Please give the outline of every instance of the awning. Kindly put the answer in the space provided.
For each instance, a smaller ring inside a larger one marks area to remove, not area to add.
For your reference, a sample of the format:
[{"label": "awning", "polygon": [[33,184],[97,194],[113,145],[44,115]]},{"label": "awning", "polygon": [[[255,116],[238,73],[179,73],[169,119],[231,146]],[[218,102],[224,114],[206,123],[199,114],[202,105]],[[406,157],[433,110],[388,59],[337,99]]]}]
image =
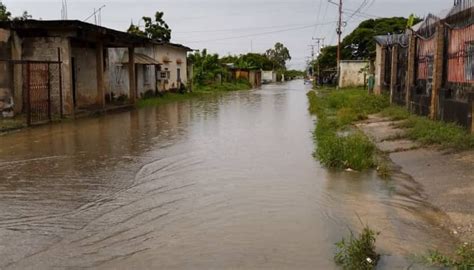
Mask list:
[{"label": "awning", "polygon": [[[134,58],[135,64],[150,65],[160,65],[160,63],[156,60],[146,55],[138,53],[135,53],[135,60]],[[128,52],[126,52],[123,57],[121,62],[123,63],[121,64],[128,64],[129,60],[129,57]]]}]

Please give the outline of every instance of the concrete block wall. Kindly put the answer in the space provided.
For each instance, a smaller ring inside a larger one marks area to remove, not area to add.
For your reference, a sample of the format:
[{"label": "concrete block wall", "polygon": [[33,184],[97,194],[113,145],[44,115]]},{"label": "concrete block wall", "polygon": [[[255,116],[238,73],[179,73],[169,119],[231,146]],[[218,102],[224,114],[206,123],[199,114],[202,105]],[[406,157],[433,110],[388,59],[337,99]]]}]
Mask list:
[{"label": "concrete block wall", "polygon": [[75,83],[76,91],[76,108],[86,108],[90,106],[98,105],[97,96],[97,77],[96,70],[97,66],[96,55],[96,48],[81,48],[71,47],[71,55],[75,60],[75,64],[74,68],[76,73],[76,79]]},{"label": "concrete block wall", "polygon": [[[58,47],[60,52],[62,64],[61,63],[62,84],[63,112],[66,114],[73,114],[74,110],[72,92],[72,81],[71,64],[70,43],[68,37],[36,37],[32,38],[22,38],[22,51],[21,60],[28,60],[51,61],[58,61]],[[51,74],[52,98],[53,102],[52,103],[53,113],[58,113],[59,107],[59,86],[58,65],[51,65]]]},{"label": "concrete block wall", "polygon": [[367,77],[367,73],[362,71],[368,67],[370,61],[359,61],[343,60],[340,64],[340,69],[339,86],[340,88],[349,87],[356,87],[365,86]]}]

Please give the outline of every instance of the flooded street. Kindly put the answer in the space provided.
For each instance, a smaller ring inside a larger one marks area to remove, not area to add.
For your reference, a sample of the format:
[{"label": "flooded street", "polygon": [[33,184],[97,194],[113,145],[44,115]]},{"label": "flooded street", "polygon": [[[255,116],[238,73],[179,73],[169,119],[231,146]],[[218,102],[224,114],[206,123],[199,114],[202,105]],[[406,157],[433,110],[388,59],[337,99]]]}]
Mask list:
[{"label": "flooded street", "polygon": [[349,228],[357,231],[362,227],[359,218],[381,233],[376,244],[383,255],[380,268],[399,268],[411,265],[410,254],[425,252],[429,248],[450,248],[454,243],[448,233],[437,225],[444,215],[424,202],[421,187],[399,172],[390,182],[378,179],[375,173],[333,172],[321,167],[312,156],[314,120],[307,111],[307,87],[300,80],[284,84],[264,86],[262,90],[238,92],[94,118],[28,129],[0,137],[0,269],[71,269],[89,268],[112,269],[333,269],[334,243],[349,234]]}]

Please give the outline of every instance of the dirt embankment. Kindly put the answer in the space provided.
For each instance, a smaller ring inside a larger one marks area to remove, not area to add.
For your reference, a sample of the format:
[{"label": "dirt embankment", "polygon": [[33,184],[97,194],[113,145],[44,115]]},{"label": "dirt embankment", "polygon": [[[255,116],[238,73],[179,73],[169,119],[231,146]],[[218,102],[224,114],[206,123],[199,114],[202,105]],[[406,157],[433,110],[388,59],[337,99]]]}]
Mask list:
[{"label": "dirt embankment", "polygon": [[441,225],[449,229],[451,233],[463,241],[474,242],[474,151],[456,152],[441,150],[435,147],[424,147],[413,141],[406,139],[404,135],[406,131],[396,127],[397,122],[375,115],[357,125],[364,133],[370,137],[381,151],[385,152],[394,164],[399,166],[401,170],[423,186],[422,192],[425,196],[427,202],[443,211],[448,215],[450,220],[446,220]]}]

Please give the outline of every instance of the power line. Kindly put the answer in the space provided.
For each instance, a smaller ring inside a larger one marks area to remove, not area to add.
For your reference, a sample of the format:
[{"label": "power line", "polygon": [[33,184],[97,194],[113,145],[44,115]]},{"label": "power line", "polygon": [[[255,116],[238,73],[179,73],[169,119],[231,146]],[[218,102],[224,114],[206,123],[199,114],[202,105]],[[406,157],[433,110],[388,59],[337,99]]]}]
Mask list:
[{"label": "power line", "polygon": [[[230,37],[215,39],[206,40],[192,41],[188,41],[185,43],[198,43],[207,42],[220,41],[236,39],[249,37],[265,35],[277,33],[286,32],[292,31],[305,29],[314,27],[314,25],[308,25],[306,26],[298,27],[285,29],[274,31],[264,32],[252,34],[238,36]],[[320,23],[319,25],[328,25],[334,23],[333,21],[331,22]]]},{"label": "power line", "polygon": [[180,34],[199,33],[203,33],[222,32],[247,30],[266,29],[273,29],[286,27],[297,26],[306,26],[309,24],[290,24],[286,25],[270,26],[259,27],[255,27],[235,28],[222,29],[204,30],[191,30],[187,31],[173,32],[175,34]]}]

